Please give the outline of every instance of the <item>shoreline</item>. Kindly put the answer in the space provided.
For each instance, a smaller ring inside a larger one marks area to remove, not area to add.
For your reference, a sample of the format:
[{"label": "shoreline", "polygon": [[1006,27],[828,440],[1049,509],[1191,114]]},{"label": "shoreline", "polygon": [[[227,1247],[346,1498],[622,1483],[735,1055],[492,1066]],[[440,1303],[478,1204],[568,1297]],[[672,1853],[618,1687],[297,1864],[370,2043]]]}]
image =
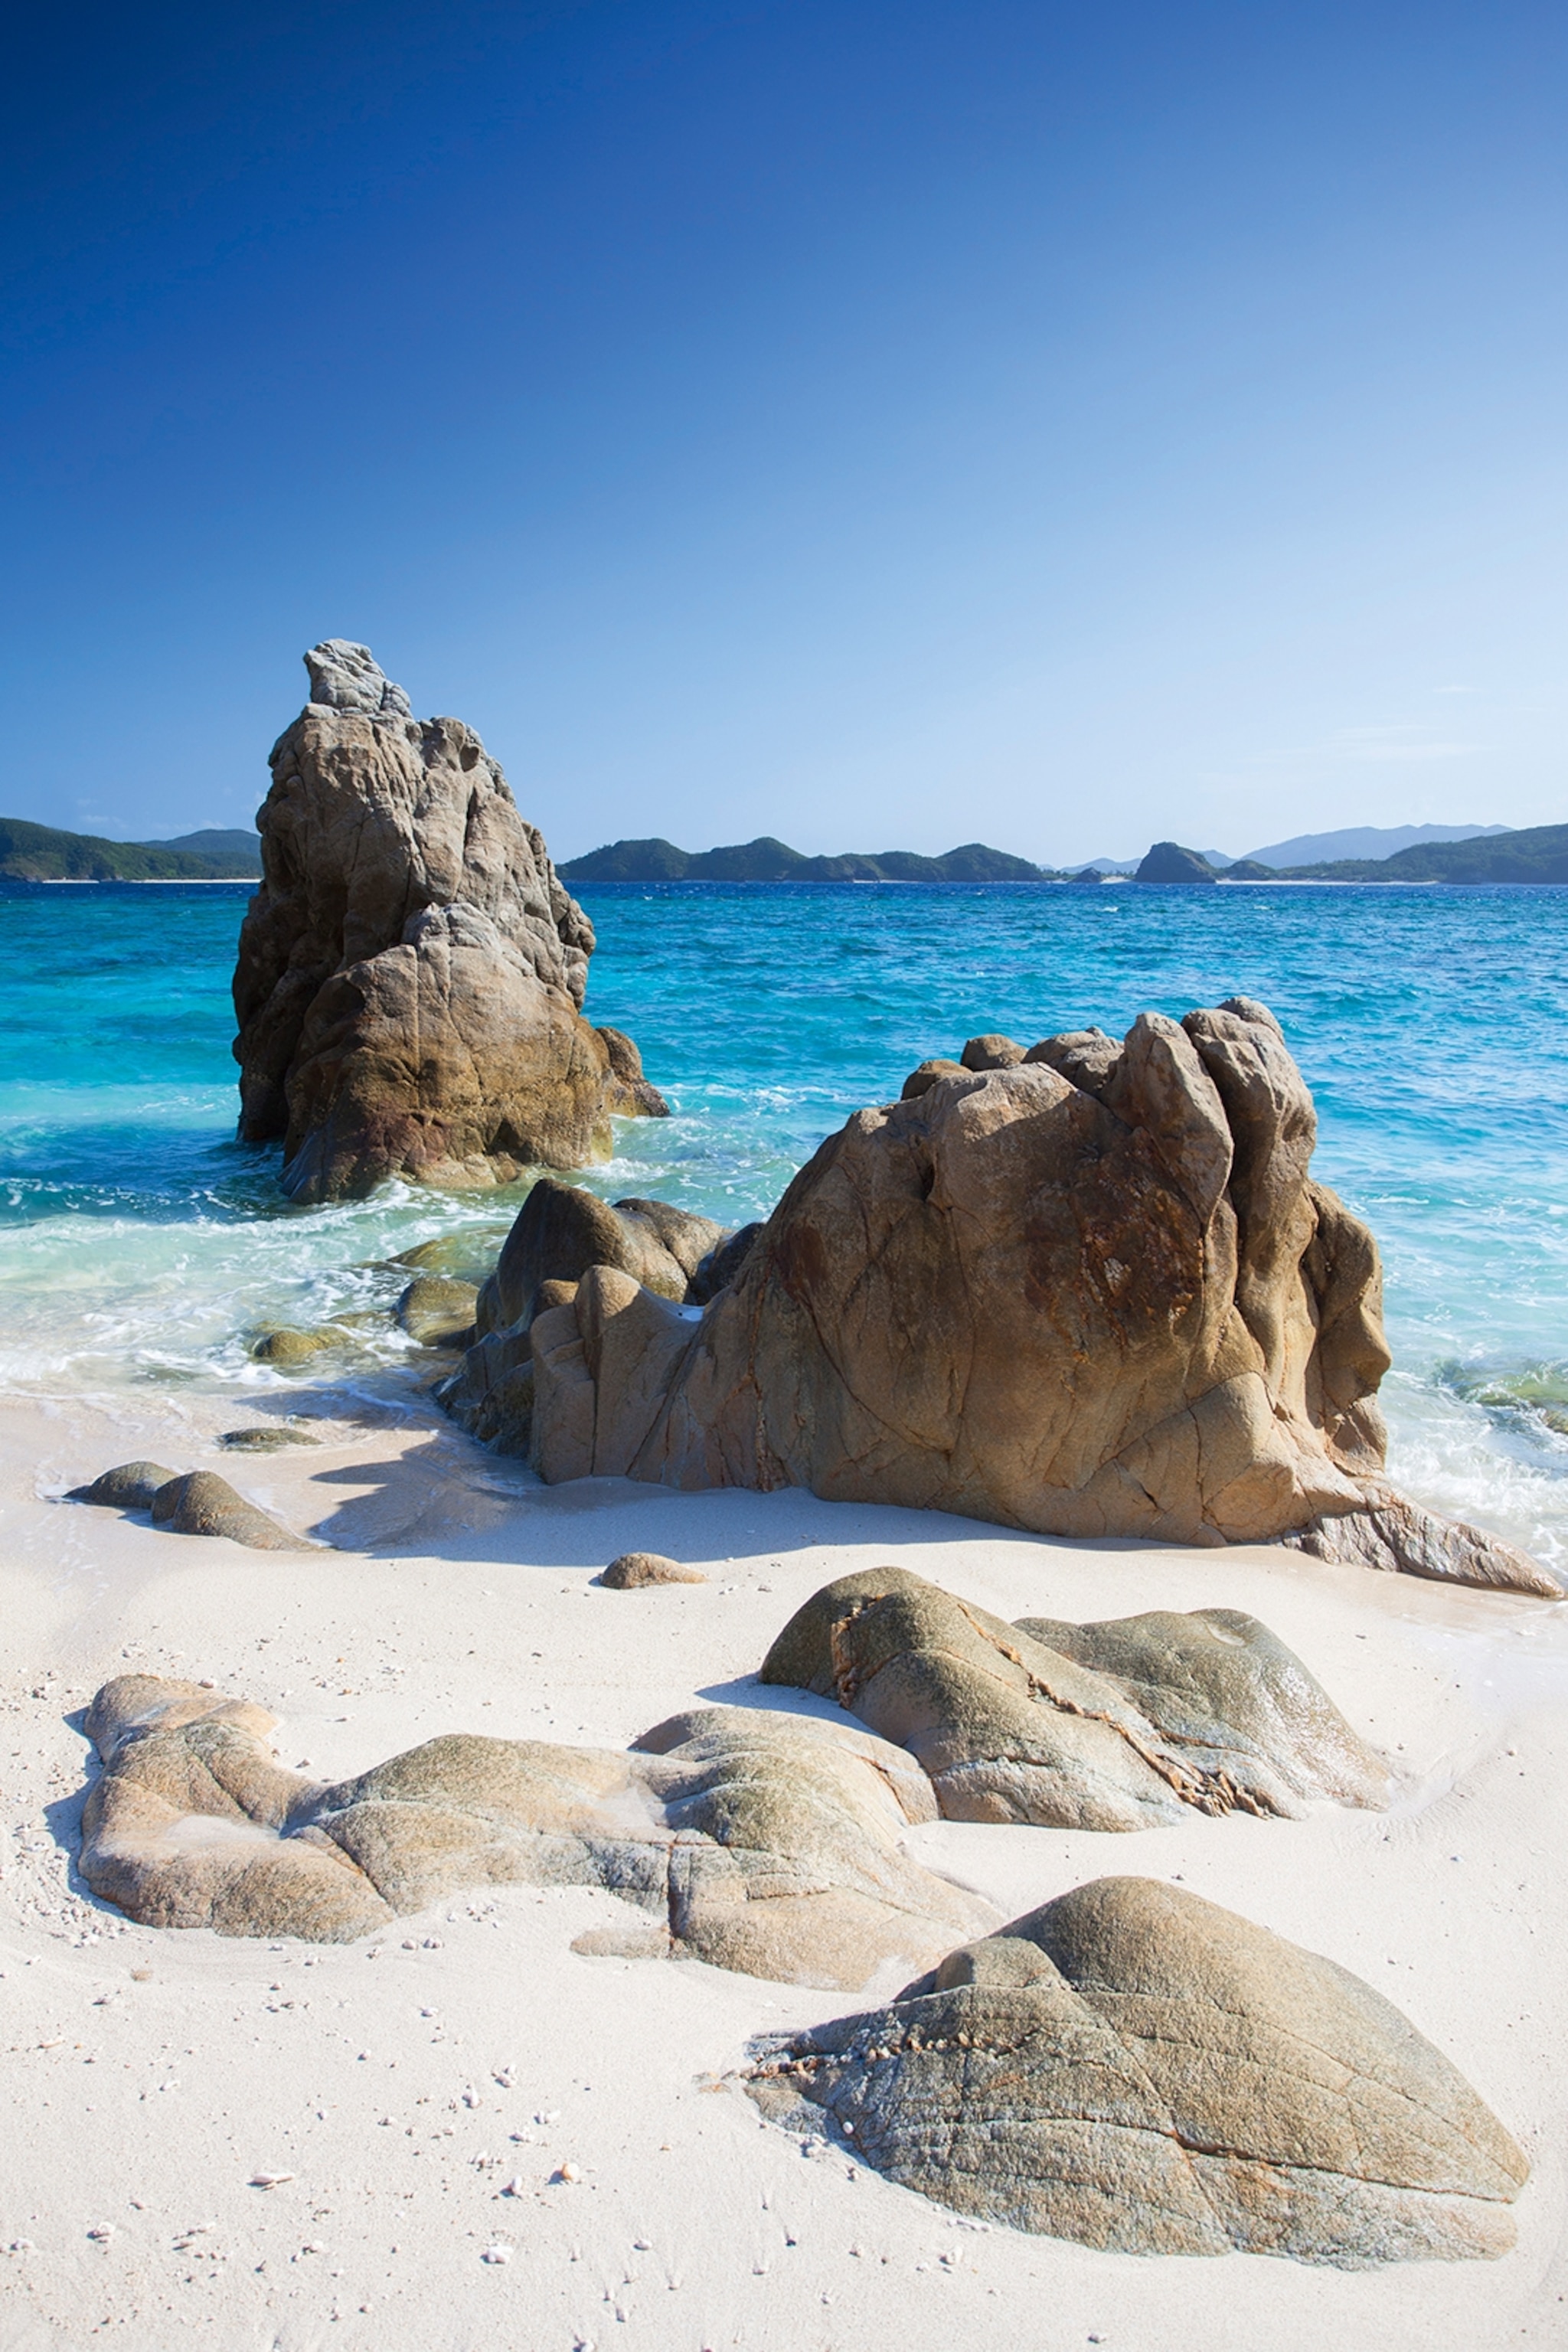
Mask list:
[{"label": "shoreline", "polygon": [[[1568,1894],[1554,1861],[1568,1611],[1247,1548],[1213,1550],[1028,1538],[938,1515],[731,1490],[689,1495],[601,1479],[546,1489],[426,1410],[301,1388],[284,1397],[195,1393],[0,1405],[5,1704],[15,1737],[2,1908],[13,2068],[4,2240],[34,2242],[8,2261],[8,2351],[77,2345],[107,2317],[132,2352],[159,2352],[197,2335],[297,2351],[325,2340],[467,2352],[481,2334],[563,2352],[627,2323],[627,2340],[677,2352],[718,2343],[857,2352],[894,2334],[910,2351],[1036,2340],[1043,2289],[1053,2337],[1178,2352],[1316,2352],[1330,2335],[1359,2352],[1414,2352],[1441,2328],[1483,2352],[1549,2328],[1567,2294],[1568,2066],[1554,2023]],[[1501,2261],[1342,2273],[1262,2257],[1136,2258],[970,2224],[827,2151],[808,2158],[725,2082],[752,2035],[855,2011],[858,1998],[732,1976],[697,1963],[584,1958],[572,1937],[627,1916],[609,1895],[517,1886],[475,1889],[359,1946],[281,1946],[132,1926],[84,1893],[70,1865],[85,1779],[79,1710],[107,1675],[137,1668],[201,1678],[275,1711],[279,1760],[336,1777],[447,1729],[618,1748],[683,1705],[821,1705],[752,1680],[772,1634],[829,1577],[886,1559],[1007,1615],[1112,1616],[1154,1606],[1247,1608],[1293,1646],[1403,1780],[1386,1815],[1318,1808],[1302,1822],[1204,1819],[1123,1836],[942,1822],[910,1832],[910,1850],[1014,1915],[1090,1877],[1130,1872],[1174,1880],[1341,1962],[1387,1994],[1460,2068],[1522,2143],[1536,2170],[1519,2204],[1520,2247]],[[144,1454],[177,1468],[214,1467],[289,1525],[344,1548],[260,1556],[54,1498],[110,1463]],[[625,1549],[657,1549],[705,1568],[709,1585],[610,1593],[589,1580]],[[283,1405],[352,1415],[308,1425],[321,1444],[258,1457],[215,1449],[219,1428],[275,1419]],[[292,2176],[271,2191],[247,2185],[258,2168]]]}]

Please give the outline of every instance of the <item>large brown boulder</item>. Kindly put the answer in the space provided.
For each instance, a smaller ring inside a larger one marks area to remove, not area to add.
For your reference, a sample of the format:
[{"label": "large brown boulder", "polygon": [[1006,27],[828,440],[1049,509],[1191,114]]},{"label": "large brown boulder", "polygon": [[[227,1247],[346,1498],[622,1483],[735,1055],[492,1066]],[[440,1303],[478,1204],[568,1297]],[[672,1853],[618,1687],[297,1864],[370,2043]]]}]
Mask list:
[{"label": "large brown boulder", "polygon": [[629,1039],[595,1031],[581,1013],[594,930],[558,878],[539,832],[521,819],[500,769],[471,730],[455,719],[414,719],[405,693],[385,679],[365,648],[331,640],[306,655],[312,698],[270,754],[275,782],[258,815],[264,879],[243,924],[234,985],[244,1139],[284,1141],[284,1189],[302,1202],[363,1195],[387,1176],[471,1187],[510,1181],[531,1166],[575,1167],[608,1151],[610,1114],[661,1111]]},{"label": "large brown boulder", "polygon": [[956,1950],[891,2005],[763,2047],[747,2087],[764,2111],[792,2127],[835,2128],[858,2158],[900,2183],[960,2212],[1123,2252],[1192,2255],[1241,2250],[1355,2269],[1402,2259],[1497,2257],[1515,2242],[1510,2206],[1530,2170],[1514,2140],[1453,2066],[1383,1997],[1345,1969],[1186,1891],[1139,1877],[1114,1877],[1085,1884],[980,1942]]},{"label": "large brown boulder", "polygon": [[629,1754],[458,1734],[436,1738],[348,1780],[326,1786],[279,1768],[266,1738],[274,1719],[263,1709],[192,1683],[129,1674],[98,1691],[86,1721],[104,1764],[84,1808],[81,1872],[93,1890],[146,1925],[209,1927],[226,1935],[347,1942],[464,1888],[506,1883],[602,1887],[637,1907],[623,1931],[597,1931],[588,1948],[698,1958],[742,1973],[856,1990],[881,1971],[929,1966],[960,1936],[986,1932],[996,1921],[992,1906],[923,1868],[901,1850],[907,1826],[936,1818],[931,1785],[907,1755],[858,1727],[730,1706],[698,1708],[650,1729]]},{"label": "large brown boulder", "polygon": [[1261,1004],[1236,999],[1177,1021],[1143,1013],[1120,1045],[1094,1032],[1045,1041],[1016,1066],[937,1076],[918,1097],[855,1114],[796,1177],[735,1276],[695,1325],[616,1268],[595,1265],[574,1296],[533,1322],[533,1460],[546,1479],[615,1474],[685,1487],[804,1486],[824,1497],[937,1508],[1043,1533],[1215,1544],[1307,1536],[1327,1557],[1392,1558],[1398,1567],[1558,1597],[1556,1581],[1504,1543],[1400,1506],[1381,1475],[1385,1438],[1374,1395],[1387,1366],[1377,1252],[1370,1232],[1310,1175],[1315,1110],[1277,1023]]},{"label": "large brown boulder", "polygon": [[1158,1612],[1083,1626],[1037,1619],[1011,1624],[908,1571],[889,1566],[855,1572],[819,1589],[777,1635],[760,1671],[763,1684],[797,1686],[836,1701],[884,1738],[907,1748],[930,1778],[945,1818],[1126,1832],[1179,1820],[1184,1810],[1299,1817],[1312,1800],[1378,1808],[1391,1793],[1387,1766],[1362,1741],[1302,1663],[1258,1620],[1235,1611]]}]

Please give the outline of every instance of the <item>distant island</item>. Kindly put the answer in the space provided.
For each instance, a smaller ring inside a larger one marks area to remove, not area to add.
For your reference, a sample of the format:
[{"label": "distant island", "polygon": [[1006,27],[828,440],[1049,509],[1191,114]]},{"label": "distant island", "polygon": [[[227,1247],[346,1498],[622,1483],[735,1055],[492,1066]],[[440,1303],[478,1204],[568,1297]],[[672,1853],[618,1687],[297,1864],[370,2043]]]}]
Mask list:
[{"label": "distant island", "polygon": [[1065,878],[1026,859],[974,843],[935,856],[902,851],[807,856],[772,836],[694,854],[658,837],[645,840],[622,840],[561,865],[558,870],[566,882],[661,882],[703,880],[736,882],[1030,882]]},{"label": "distant island", "polygon": [[259,880],[261,872],[259,835],[250,830],[209,828],[162,842],[129,843],[72,833],[20,820],[0,819],[0,879],[19,882],[136,882],[160,880]]},{"label": "distant island", "polygon": [[[1155,844],[1135,866],[1100,859],[1069,870],[1048,867],[976,842],[934,856],[900,850],[809,856],[772,836],[701,852],[689,852],[660,837],[619,841],[563,863],[558,870],[567,884],[749,883],[1063,884],[1205,887],[1280,882],[1568,884],[1568,824],[1529,828],[1389,828],[1384,837],[1423,836],[1382,857],[1336,857],[1276,866],[1255,856],[1235,860],[1167,841]],[[120,842],[13,819],[0,819],[0,887],[66,882],[249,881],[260,879],[259,835],[247,829],[207,828],[159,842]],[[1360,828],[1342,835],[1298,836],[1298,842],[1378,839],[1376,829]]]},{"label": "distant island", "polygon": [[[1199,852],[1169,841],[1156,844],[1131,872],[1101,860],[1076,869],[1051,869],[976,842],[933,857],[902,850],[807,856],[772,836],[693,854],[662,838],[618,841],[561,865],[563,880],[578,883],[779,882],[1076,883],[1107,886],[1128,879],[1146,886],[1191,887],[1287,881],[1414,883],[1568,883],[1568,824],[1521,830],[1436,827],[1388,829],[1401,839],[1415,830],[1426,836],[1382,858],[1342,858],[1277,867],[1254,857],[1222,862],[1218,852]],[[1373,829],[1363,828],[1351,836],[1364,839]]]}]

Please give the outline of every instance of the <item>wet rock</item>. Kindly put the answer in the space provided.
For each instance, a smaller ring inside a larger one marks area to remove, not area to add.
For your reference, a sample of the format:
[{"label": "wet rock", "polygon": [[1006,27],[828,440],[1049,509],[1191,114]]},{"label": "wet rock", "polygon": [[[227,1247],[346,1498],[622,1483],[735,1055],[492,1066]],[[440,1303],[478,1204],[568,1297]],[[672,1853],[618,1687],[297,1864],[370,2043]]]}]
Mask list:
[{"label": "wet rock", "polygon": [[252,1360],[282,1370],[300,1369],[312,1362],[322,1354],[347,1344],[348,1335],[340,1328],[300,1328],[285,1327],[266,1332],[253,1341],[248,1350]]},{"label": "wet rock", "polygon": [[411,1282],[399,1299],[395,1315],[400,1325],[419,1345],[451,1348],[466,1347],[472,1339],[478,1291],[475,1286],[438,1275],[421,1274]]},{"label": "wet rock", "polygon": [[984,1933],[996,1923],[989,1906],[918,1866],[900,1848],[907,1826],[935,1816],[929,1786],[907,1756],[861,1730],[750,1709],[697,1708],[650,1729],[628,1754],[457,1734],[436,1738],[362,1775],[328,1786],[281,1769],[266,1742],[273,1720],[264,1710],[188,1684],[130,1675],[102,1687],[88,1718],[104,1766],[84,1811],[81,1871],[90,1886],[141,1921],[242,1935],[345,1942],[466,1887],[509,1883],[597,1886],[622,1896],[657,1929],[665,1949],[750,1974],[854,1990],[883,1968],[930,1966],[956,1937]]},{"label": "wet rock", "polygon": [[173,1477],[157,1490],[151,1506],[153,1524],[176,1533],[222,1538],[256,1549],[301,1551],[309,1547],[261,1510],[243,1497],[219,1474],[197,1471]]},{"label": "wet rock", "polygon": [[1521,2149],[1458,2072],[1387,2000],[1345,1969],[1195,1895],[1145,1878],[1095,1880],[950,1956],[890,2006],[763,2047],[748,2086],[764,2111],[788,2125],[837,2128],[863,2163],[959,2212],[1127,2253],[1202,2254],[1240,2250],[1354,2269],[1404,2259],[1497,2257],[1515,2241],[1510,2206],[1529,2171]]},{"label": "wet rock", "polygon": [[625,1591],[639,1590],[658,1585],[708,1583],[708,1577],[701,1571],[664,1556],[645,1552],[626,1552],[609,1562],[596,1581],[608,1589]]},{"label": "wet rock", "polygon": [[136,1461],[108,1469],[90,1484],[71,1490],[70,1499],[126,1510],[151,1510],[156,1493],[178,1475],[174,1471],[149,1461]]},{"label": "wet rock", "polygon": [[459,1187],[510,1181],[532,1166],[574,1167],[608,1153],[611,1112],[653,1108],[654,1090],[615,1075],[610,1045],[581,1014],[593,928],[558,878],[540,834],[521,818],[500,770],[471,730],[452,718],[417,721],[364,647],[331,640],[307,656],[313,698],[272,751],[273,785],[258,815],[264,878],[242,925],[235,984],[243,1138],[283,1141],[285,1190],[302,1202],[363,1196],[388,1176]]},{"label": "wet rock", "polygon": [[463,1227],[455,1232],[440,1234],[398,1254],[387,1263],[415,1272],[440,1276],[479,1286],[493,1272],[510,1226],[502,1223]]},{"label": "wet rock", "polygon": [[227,1450],[256,1453],[268,1453],[300,1446],[316,1446],[321,1443],[319,1437],[304,1431],[276,1423],[234,1430],[221,1434],[216,1440],[216,1444]]},{"label": "wet rock", "polygon": [[944,1817],[1124,1832],[1182,1819],[1184,1810],[1299,1817],[1312,1800],[1377,1808],[1391,1793],[1387,1766],[1360,1739],[1300,1661],[1257,1621],[1237,1612],[1160,1612],[1083,1627],[1037,1619],[1014,1626],[900,1569],[858,1571],[824,1587],[789,1621],[767,1653],[759,1679],[811,1690],[835,1701],[883,1737],[908,1748],[930,1778]]},{"label": "wet rock", "polygon": [[670,1108],[661,1094],[646,1079],[639,1049],[626,1033],[611,1026],[600,1026],[596,1033],[606,1049],[611,1075],[606,1090],[607,1107],[613,1114],[626,1116],[668,1117]]},{"label": "wet rock", "polygon": [[[916,1097],[858,1113],[801,1169],[731,1283],[691,1321],[665,1311],[630,1265],[595,1259],[572,1303],[536,1323],[532,1461],[548,1480],[615,1474],[681,1487],[804,1486],[824,1498],[931,1507],[1044,1533],[1205,1544],[1268,1541],[1384,1504],[1384,1431],[1374,1395],[1387,1366],[1377,1253],[1370,1232],[1309,1174],[1316,1125],[1311,1097],[1268,1009],[1239,997],[1177,1022],[1142,1014],[1118,1048],[1087,1032],[1044,1044],[1019,1065],[947,1077]],[[1410,1566],[1468,1581],[1479,1570],[1469,1538],[1447,1542],[1417,1514]],[[1529,1562],[1511,1573],[1520,1589],[1539,1591],[1541,1572]]]}]

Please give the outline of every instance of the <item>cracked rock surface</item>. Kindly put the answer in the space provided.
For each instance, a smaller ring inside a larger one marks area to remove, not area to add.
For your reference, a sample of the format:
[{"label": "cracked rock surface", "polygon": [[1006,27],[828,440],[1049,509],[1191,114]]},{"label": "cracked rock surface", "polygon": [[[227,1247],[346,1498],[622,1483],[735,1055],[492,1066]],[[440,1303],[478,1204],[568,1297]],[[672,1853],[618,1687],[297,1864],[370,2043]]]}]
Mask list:
[{"label": "cracked rock surface", "polygon": [[1148,1879],[1114,1876],[1083,1885],[981,1941],[958,1948],[890,2005],[763,2045],[746,2087],[765,2113],[791,2127],[837,2131],[861,2159],[896,2181],[963,2213],[1123,2252],[1205,2254],[1237,2249],[1355,2269],[1402,2259],[1498,2257],[1515,2241],[1510,2205],[1529,2173],[1521,2149],[1465,2080],[1393,2005],[1344,1969],[1188,1892]]},{"label": "cracked rock surface", "polygon": [[763,1683],[798,1686],[836,1701],[887,1739],[907,1748],[929,1776],[944,1817],[1124,1832],[1181,1819],[1185,1810],[1296,1816],[1313,1800],[1376,1808],[1388,1800],[1388,1767],[1362,1740],[1301,1662],[1258,1621],[1237,1611],[1156,1612],[1087,1626],[1035,1619],[1013,1625],[896,1566],[856,1572],[821,1588],[778,1634],[760,1670]]},{"label": "cracked rock surface", "polygon": [[661,1115],[667,1106],[643,1077],[635,1045],[622,1033],[596,1031],[581,1014],[595,935],[587,918],[559,879],[539,831],[521,817],[502,772],[470,729],[451,717],[418,720],[365,647],[331,639],[306,655],[312,698],[272,751],[273,784],[258,814],[264,878],[242,925],[235,983],[243,1139],[284,1142],[283,1187],[300,1202],[363,1196],[389,1176],[458,1187],[508,1182],[531,1166],[576,1167],[609,1153],[611,1113]]},{"label": "cracked rock surface", "polygon": [[552,1302],[531,1321],[531,1459],[547,1481],[614,1475],[684,1488],[805,1486],[825,1498],[931,1507],[1043,1533],[1210,1544],[1304,1538],[1321,1555],[1560,1598],[1556,1580],[1504,1542],[1403,1503],[1382,1478],[1385,1434],[1374,1396],[1390,1360],[1381,1324],[1381,1271],[1372,1234],[1310,1174],[1316,1112],[1277,1022],[1262,1004],[1241,997],[1175,1020],[1142,1013],[1120,1043],[1093,1031],[1047,1039],[1008,1066],[925,1066],[918,1095],[855,1114],[799,1173],[724,1286],[695,1321],[645,1286],[623,1252],[582,1272],[574,1296]]},{"label": "cracked rock surface", "polygon": [[149,1926],[212,1927],[221,1934],[348,1942],[458,1890],[492,1883],[596,1886],[621,1896],[646,1916],[629,1916],[625,1949],[696,1958],[746,1974],[857,1990],[882,1970],[930,1964],[956,1935],[985,1930],[997,1917],[991,1906],[921,1867],[900,1848],[904,1828],[936,1814],[929,1782],[904,1752],[856,1727],[742,1708],[700,1707],[649,1730],[630,1754],[458,1734],[436,1738],[350,1780],[325,1785],[280,1768],[266,1738],[275,1720],[262,1708],[192,1683],[128,1674],[98,1692],[86,1724],[104,1765],[85,1809],[80,1871],[92,1890]]}]

